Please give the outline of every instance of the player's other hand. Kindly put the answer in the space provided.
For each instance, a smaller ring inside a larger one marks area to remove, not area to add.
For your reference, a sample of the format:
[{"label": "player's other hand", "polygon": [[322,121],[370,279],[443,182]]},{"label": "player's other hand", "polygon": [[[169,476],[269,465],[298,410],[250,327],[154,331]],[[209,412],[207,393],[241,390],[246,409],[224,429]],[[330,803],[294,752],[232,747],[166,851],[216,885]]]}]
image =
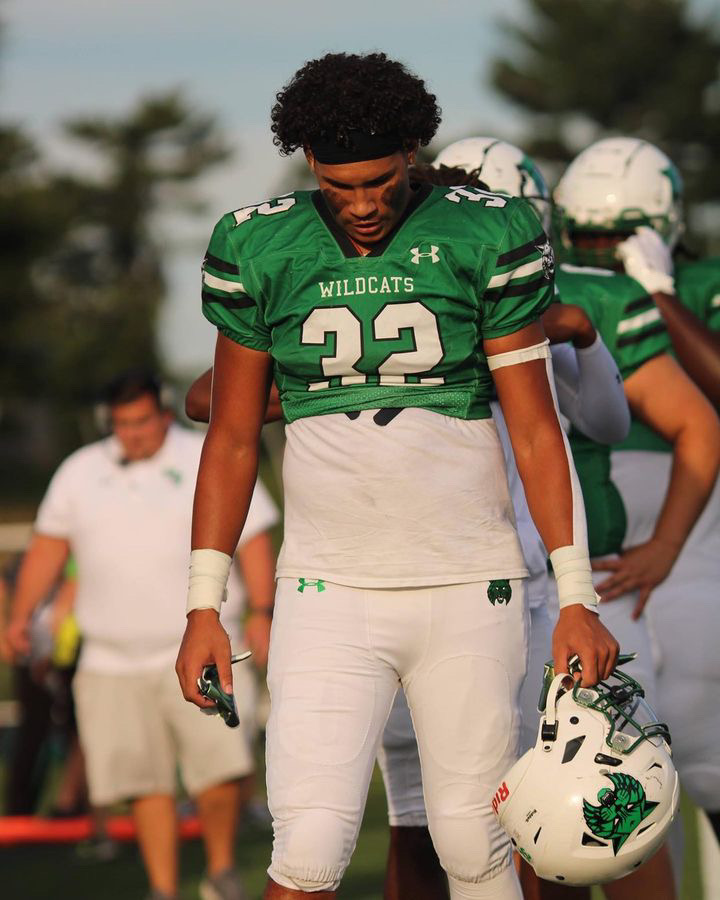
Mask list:
[{"label": "player's other hand", "polygon": [[635,233],[616,246],[617,257],[622,261],[626,274],[633,278],[651,294],[657,293],[674,294],[673,261],[670,249],[658,232],[647,226],[638,227]]},{"label": "player's other hand", "polygon": [[611,601],[631,591],[637,591],[638,599],[632,614],[632,619],[638,619],[650,597],[652,590],[668,576],[678,555],[679,547],[671,543],[651,539],[646,542],[624,550],[619,557],[592,561],[593,571],[607,571],[613,574],[595,586],[603,602]]},{"label": "player's other hand", "polygon": [[203,667],[214,663],[217,667],[220,684],[226,693],[232,694],[231,649],[229,638],[221,624],[217,612],[211,609],[199,609],[188,613],[186,627],[176,663],[176,670],[184,698],[202,708],[214,707],[215,703],[201,694],[196,682],[201,675]]},{"label": "player's other hand", "polygon": [[267,666],[272,618],[265,612],[251,610],[245,624],[245,642],[253,654],[252,660],[258,668],[263,669]]},{"label": "player's other hand", "polygon": [[3,656],[7,653],[10,661],[26,656],[30,650],[29,626],[28,619],[15,617],[10,619],[5,630],[3,643],[4,649]]},{"label": "player's other hand", "polygon": [[576,673],[575,678],[580,679],[583,687],[590,687],[611,674],[615,666],[619,651],[619,645],[612,635],[600,621],[598,615],[578,603],[562,608],[553,635],[553,656],[555,673],[568,672],[569,661],[574,655],[578,655],[582,668],[582,673]]},{"label": "player's other hand", "polygon": [[578,306],[572,304],[558,303],[552,303],[542,315],[542,322],[545,333],[551,344],[565,343],[570,340],[576,348],[580,349],[591,346],[597,337],[595,329],[586,313]]}]

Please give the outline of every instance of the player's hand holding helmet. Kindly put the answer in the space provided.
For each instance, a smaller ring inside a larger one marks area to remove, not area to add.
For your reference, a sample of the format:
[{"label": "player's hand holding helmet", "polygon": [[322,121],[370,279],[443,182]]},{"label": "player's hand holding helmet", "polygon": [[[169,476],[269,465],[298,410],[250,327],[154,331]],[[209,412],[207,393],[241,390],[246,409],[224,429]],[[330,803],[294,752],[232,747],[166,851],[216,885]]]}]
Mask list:
[{"label": "player's hand holding helmet", "polygon": [[679,781],[671,757],[669,732],[645,702],[641,686],[618,668],[605,680],[590,688],[582,687],[565,674],[556,675],[548,664],[541,706],[542,714],[537,743],[510,770],[493,797],[493,808],[516,849],[543,879],[571,885],[599,884],[621,878],[644,863],[662,844],[679,804]]}]

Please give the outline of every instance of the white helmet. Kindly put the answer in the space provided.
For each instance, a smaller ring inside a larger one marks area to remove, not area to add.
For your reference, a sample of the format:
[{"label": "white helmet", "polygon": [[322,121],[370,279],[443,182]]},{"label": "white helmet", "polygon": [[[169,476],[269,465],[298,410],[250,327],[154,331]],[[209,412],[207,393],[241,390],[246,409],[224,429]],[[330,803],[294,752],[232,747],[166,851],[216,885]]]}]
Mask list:
[{"label": "white helmet", "polygon": [[679,803],[679,780],[671,759],[669,732],[642,698],[644,692],[637,682],[616,668],[612,676],[590,689],[571,684],[567,675],[551,676],[537,743],[511,768],[491,802],[500,822],[516,848],[541,878],[570,885],[598,884],[617,879],[636,869],[662,845]]},{"label": "white helmet", "polygon": [[507,142],[491,137],[472,137],[457,141],[444,149],[431,164],[436,168],[443,166],[460,168],[475,175],[485,183],[491,192],[529,199],[537,211],[547,231],[550,223],[550,193],[538,166],[521,149]]},{"label": "white helmet", "polygon": [[556,235],[560,250],[571,262],[597,262],[597,259],[579,260],[573,250],[572,237],[576,232],[606,232],[618,234],[632,234],[638,226],[649,226],[659,233],[668,246],[673,249],[683,229],[682,210],[682,179],[675,165],[662,151],[644,140],[628,137],[617,137],[599,140],[579,154],[563,174],[554,192]]}]

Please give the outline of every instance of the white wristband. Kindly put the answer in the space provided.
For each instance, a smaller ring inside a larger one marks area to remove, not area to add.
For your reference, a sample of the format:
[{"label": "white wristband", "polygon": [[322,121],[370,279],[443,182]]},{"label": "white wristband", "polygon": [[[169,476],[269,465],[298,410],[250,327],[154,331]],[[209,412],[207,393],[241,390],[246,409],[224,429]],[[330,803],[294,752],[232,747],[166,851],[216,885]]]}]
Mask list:
[{"label": "white wristband", "polygon": [[226,598],[226,586],[233,559],[228,554],[212,549],[196,549],[191,552],[189,578],[189,586],[186,610],[186,614],[197,609],[213,609],[219,613],[223,602]]},{"label": "white wristband", "polygon": [[580,604],[591,611],[596,612],[599,598],[594,589],[589,558],[586,549],[574,545],[570,545],[554,549],[549,555],[557,585],[558,599],[560,609],[573,604]]}]

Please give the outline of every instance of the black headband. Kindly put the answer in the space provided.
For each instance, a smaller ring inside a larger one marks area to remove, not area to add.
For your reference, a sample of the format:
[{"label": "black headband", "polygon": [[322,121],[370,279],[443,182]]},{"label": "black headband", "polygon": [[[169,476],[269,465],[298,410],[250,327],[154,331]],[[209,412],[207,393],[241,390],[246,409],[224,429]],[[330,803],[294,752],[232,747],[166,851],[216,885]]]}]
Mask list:
[{"label": "black headband", "polygon": [[314,157],[319,163],[331,165],[351,163],[377,159],[392,155],[403,148],[403,142],[399,135],[394,133],[380,134],[373,134],[360,131],[350,131],[347,136],[346,145],[339,143],[337,139],[327,138],[317,138],[309,140],[309,147]]}]

